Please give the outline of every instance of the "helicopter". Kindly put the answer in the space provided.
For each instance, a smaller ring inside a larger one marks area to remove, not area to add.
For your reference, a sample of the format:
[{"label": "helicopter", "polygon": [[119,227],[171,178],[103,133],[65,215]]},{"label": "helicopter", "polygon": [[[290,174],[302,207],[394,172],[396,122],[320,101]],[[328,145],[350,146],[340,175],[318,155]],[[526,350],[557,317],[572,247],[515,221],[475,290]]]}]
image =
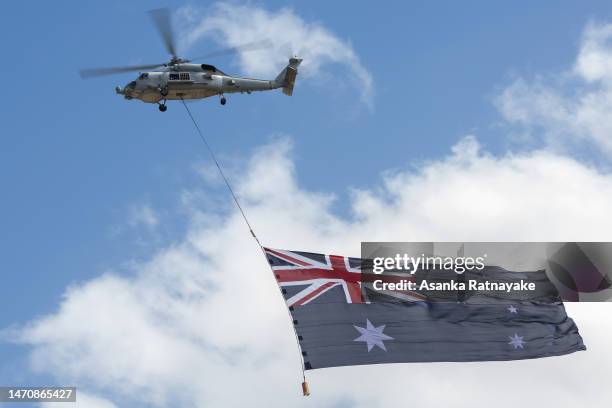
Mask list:
[{"label": "helicopter", "polygon": [[157,103],[160,112],[166,112],[168,100],[202,99],[217,95],[219,96],[221,106],[227,104],[226,93],[243,93],[250,94],[255,91],[267,91],[281,88],[283,93],[292,96],[297,74],[297,70],[302,60],[296,56],[289,58],[289,62],[275,78],[270,80],[245,78],[226,74],[213,65],[192,63],[193,60],[208,58],[244,51],[248,51],[269,46],[267,41],[254,42],[218,51],[190,60],[178,57],[176,50],[169,9],[162,8],[149,11],[157,29],[161,36],[167,51],[172,57],[168,63],[102,68],[90,68],[80,70],[80,76],[84,79],[127,72],[139,71],[139,77],[122,87],[117,86],[114,91],[128,100],[138,99],[146,103]]}]

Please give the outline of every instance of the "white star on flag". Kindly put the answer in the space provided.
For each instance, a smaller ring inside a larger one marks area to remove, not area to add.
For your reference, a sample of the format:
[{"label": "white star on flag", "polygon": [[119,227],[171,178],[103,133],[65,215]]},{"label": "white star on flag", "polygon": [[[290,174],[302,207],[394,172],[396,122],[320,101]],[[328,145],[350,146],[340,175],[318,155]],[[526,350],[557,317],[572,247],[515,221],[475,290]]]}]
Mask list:
[{"label": "white star on flag", "polygon": [[366,326],[365,328],[354,325],[355,329],[361,333],[362,335],[352,341],[366,342],[368,351],[369,353],[373,347],[377,346],[386,352],[386,348],[384,344],[383,340],[390,340],[395,339],[383,333],[385,325],[374,327],[370,321],[366,318]]},{"label": "white star on flag", "polygon": [[508,344],[513,346],[515,350],[516,349],[520,348],[522,349],[524,348],[523,345],[525,342],[523,339],[524,336],[517,336],[519,335],[515,333],[514,336],[509,336],[510,340],[510,342]]}]

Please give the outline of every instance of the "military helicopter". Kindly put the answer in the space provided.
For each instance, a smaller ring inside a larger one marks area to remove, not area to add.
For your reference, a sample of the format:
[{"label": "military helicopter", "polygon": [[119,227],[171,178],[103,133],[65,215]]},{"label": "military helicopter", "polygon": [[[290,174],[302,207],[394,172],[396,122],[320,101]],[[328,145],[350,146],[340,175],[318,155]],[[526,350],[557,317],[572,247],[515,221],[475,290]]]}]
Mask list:
[{"label": "military helicopter", "polygon": [[[219,95],[221,106],[226,104],[226,93],[250,93],[256,91],[264,91],[282,88],[283,94],[292,95],[297,75],[297,69],[302,59],[295,57],[291,57],[288,64],[275,79],[269,80],[245,78],[228,75],[212,65],[191,63],[193,60],[184,59],[177,56],[169,11],[165,8],[148,11],[160,34],[171,59],[168,63],[104,68],[92,68],[80,70],[80,74],[83,79],[126,72],[140,71],[139,77],[122,88],[117,86],[115,92],[128,100],[138,99],[146,103],[157,103],[160,112],[167,111],[166,101],[171,100],[186,99],[201,99]],[[259,41],[217,51],[195,59],[204,59],[237,52],[254,50],[271,45],[266,41]]]}]

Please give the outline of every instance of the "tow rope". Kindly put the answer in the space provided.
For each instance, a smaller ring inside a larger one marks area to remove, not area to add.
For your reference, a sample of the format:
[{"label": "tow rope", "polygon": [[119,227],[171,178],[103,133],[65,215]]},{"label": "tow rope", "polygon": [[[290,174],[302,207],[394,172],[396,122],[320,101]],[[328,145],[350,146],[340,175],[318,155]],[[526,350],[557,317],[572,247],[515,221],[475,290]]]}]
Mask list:
[{"label": "tow rope", "polygon": [[[225,185],[248,228],[250,233],[255,240],[265,258],[266,262],[270,267],[270,270],[274,273],[268,261],[265,249],[260,242],[239,201],[228,179],[225,175],[219,162],[216,157],[213,150],[204,135],[182,96],[179,96],[200,138],[204,144],[209,154],[216,166],[219,173],[223,180]],[[304,360],[300,351],[299,338],[295,326],[292,325],[301,362],[301,370],[303,379],[302,386],[303,395],[306,396],[310,395],[309,386],[305,374]],[[281,288],[277,285],[283,301],[285,301]],[[287,312],[291,321],[294,321],[288,308],[287,307]]]}]

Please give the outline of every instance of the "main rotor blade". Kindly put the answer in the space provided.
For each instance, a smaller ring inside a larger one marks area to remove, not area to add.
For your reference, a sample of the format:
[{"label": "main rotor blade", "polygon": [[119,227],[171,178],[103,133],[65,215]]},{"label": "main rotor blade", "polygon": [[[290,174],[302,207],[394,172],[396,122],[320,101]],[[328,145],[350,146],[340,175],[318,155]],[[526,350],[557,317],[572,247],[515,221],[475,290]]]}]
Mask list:
[{"label": "main rotor blade", "polygon": [[150,10],[149,13],[155,24],[164,42],[167,52],[171,54],[173,58],[177,58],[174,36],[172,28],[170,12],[167,8],[160,8],[158,9]]},{"label": "main rotor blade", "polygon": [[148,64],[150,65],[129,66],[119,67],[97,68],[93,68],[83,69],[79,71],[81,78],[86,79],[90,78],[115,74],[119,73],[137,71],[141,71],[158,67],[164,64]]},{"label": "main rotor blade", "polygon": [[189,60],[191,61],[216,57],[230,54],[234,54],[243,51],[252,51],[271,48],[273,44],[270,40],[266,39],[267,40],[256,41],[236,46],[218,50],[205,55],[199,56]]}]

